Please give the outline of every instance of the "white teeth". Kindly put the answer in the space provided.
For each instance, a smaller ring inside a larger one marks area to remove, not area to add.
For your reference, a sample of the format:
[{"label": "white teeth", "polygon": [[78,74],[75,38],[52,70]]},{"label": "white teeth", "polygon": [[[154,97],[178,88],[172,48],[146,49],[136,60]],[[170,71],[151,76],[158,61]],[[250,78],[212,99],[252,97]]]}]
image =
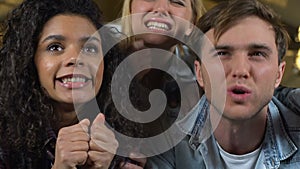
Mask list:
[{"label": "white teeth", "polygon": [[86,82],[86,79],[81,77],[73,77],[71,78],[63,78],[62,81],[63,83],[67,83],[72,82],[72,83],[77,82]]},{"label": "white teeth", "polygon": [[169,26],[167,24],[158,22],[157,22],[152,21],[148,22],[146,26],[150,29],[154,29],[167,31],[170,30]]}]

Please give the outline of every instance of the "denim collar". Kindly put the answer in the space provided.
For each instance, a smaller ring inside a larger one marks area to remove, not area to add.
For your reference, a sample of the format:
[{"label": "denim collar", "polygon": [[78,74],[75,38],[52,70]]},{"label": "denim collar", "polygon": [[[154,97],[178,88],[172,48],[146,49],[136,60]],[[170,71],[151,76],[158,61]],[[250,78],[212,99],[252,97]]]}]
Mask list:
[{"label": "denim collar", "polygon": [[[279,166],[281,160],[285,160],[294,154],[297,150],[296,146],[291,139],[288,134],[278,108],[273,101],[270,101],[269,105],[269,111],[268,115],[266,128],[265,137],[262,144],[262,151],[264,152],[265,164],[268,166]],[[209,109],[209,104],[205,96],[203,96],[196,105],[185,118],[177,122],[177,126],[181,129],[181,131],[190,136],[189,144],[195,151],[201,143],[207,144],[207,141],[211,141],[213,139],[209,139],[213,132],[211,128],[210,121],[208,117]]]},{"label": "denim collar", "polygon": [[[269,111],[268,115],[267,122],[266,132],[264,140],[262,144],[262,151],[264,152],[265,158],[265,162],[267,166],[279,167],[280,163],[280,161],[285,160],[293,155],[297,150],[297,146],[295,145],[287,132],[286,127],[281,116],[278,108],[274,103],[272,100],[269,104]],[[283,112],[281,113],[285,113],[287,112]]]},{"label": "denim collar", "polygon": [[205,95],[203,95],[199,101],[193,109],[181,120],[177,122],[177,125],[182,132],[190,136],[190,144],[193,149],[197,149],[200,143],[204,142],[206,140],[212,135],[212,131],[208,114],[209,112],[209,104],[207,100]]}]

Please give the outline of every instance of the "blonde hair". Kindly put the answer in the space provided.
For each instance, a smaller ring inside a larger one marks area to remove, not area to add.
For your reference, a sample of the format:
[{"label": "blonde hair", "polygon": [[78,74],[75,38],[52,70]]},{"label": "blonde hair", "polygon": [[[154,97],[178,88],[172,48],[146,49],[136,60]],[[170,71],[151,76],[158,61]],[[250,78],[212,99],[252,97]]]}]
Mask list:
[{"label": "blonde hair", "polygon": [[[122,11],[122,16],[123,18],[121,23],[122,27],[122,31],[124,34],[129,36],[127,40],[122,45],[123,48],[126,48],[131,45],[134,41],[135,40],[133,36],[132,26],[132,22],[129,16],[131,13],[131,6],[132,0],[124,0]],[[191,0],[192,12],[192,23],[195,24],[197,23],[200,18],[206,11],[203,4],[203,0]]]}]

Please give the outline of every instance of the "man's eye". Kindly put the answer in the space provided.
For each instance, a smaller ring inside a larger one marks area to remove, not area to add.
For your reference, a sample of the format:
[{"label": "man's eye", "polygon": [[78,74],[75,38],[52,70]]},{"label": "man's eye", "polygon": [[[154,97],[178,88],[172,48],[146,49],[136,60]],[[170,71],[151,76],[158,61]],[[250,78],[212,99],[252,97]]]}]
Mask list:
[{"label": "man's eye", "polygon": [[250,53],[250,56],[257,56],[266,57],[266,53],[259,51],[254,52]]},{"label": "man's eye", "polygon": [[218,56],[224,56],[228,55],[228,52],[222,51],[217,51],[216,54]]},{"label": "man's eye", "polygon": [[64,48],[59,44],[50,44],[47,48],[47,50],[53,52],[58,51],[62,51]]}]

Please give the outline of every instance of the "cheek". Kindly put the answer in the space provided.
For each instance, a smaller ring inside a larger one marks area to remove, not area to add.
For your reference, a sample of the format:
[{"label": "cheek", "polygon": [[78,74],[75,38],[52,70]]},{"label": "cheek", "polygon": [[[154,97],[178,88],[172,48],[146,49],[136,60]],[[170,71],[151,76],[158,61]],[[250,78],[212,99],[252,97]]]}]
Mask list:
[{"label": "cheek", "polygon": [[275,67],[269,67],[267,66],[263,65],[252,69],[253,70],[256,77],[262,79],[267,79],[275,81],[275,80],[277,76],[277,72],[273,70],[277,70],[276,69]]},{"label": "cheek", "polygon": [[38,67],[38,74],[41,76],[45,76],[52,77],[55,71],[55,64],[50,62],[47,62],[43,61],[42,63],[41,61],[37,67]]},{"label": "cheek", "polygon": [[137,2],[133,0],[131,4],[131,10],[130,8],[131,14],[140,13],[146,12],[149,7],[150,6],[144,3]]},{"label": "cheek", "polygon": [[190,22],[192,22],[192,12],[191,11],[187,11],[187,12],[183,17],[184,19]]},{"label": "cheek", "polygon": [[56,71],[56,66],[57,64],[52,62],[48,60],[43,59],[39,59],[35,61],[36,66],[38,75],[40,80],[40,83],[45,87],[51,83],[53,78]]},{"label": "cheek", "polygon": [[193,14],[192,9],[188,8],[182,9],[177,9],[175,7],[172,13],[174,15],[181,18],[186,20],[187,21],[191,22],[192,20]]},{"label": "cheek", "polygon": [[102,82],[103,78],[104,66],[103,61],[102,61],[99,66],[99,68],[96,72],[95,81],[95,87],[96,93],[98,93],[100,89]]}]

